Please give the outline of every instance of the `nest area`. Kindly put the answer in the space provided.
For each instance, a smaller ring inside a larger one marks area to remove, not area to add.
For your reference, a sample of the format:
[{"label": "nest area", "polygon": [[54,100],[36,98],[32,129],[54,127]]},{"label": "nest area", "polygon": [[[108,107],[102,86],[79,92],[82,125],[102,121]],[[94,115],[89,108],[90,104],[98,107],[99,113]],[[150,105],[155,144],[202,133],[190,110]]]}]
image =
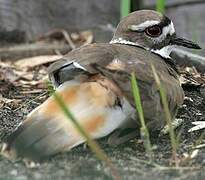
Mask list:
[{"label": "nest area", "polygon": [[[162,166],[160,168],[149,164],[144,148],[143,144],[139,137],[117,147],[111,147],[107,145],[106,139],[99,140],[100,144],[117,168],[120,174],[124,178],[128,177],[132,179],[139,175],[144,179],[154,179],[152,178],[162,179],[166,176],[173,178],[182,177],[187,179],[200,178],[204,175],[201,169],[204,165],[205,149],[203,148],[199,149],[194,157],[193,155],[194,149],[197,143],[204,143],[202,136],[204,130],[200,130],[195,132],[187,132],[192,126],[193,121],[205,121],[205,77],[203,73],[198,72],[196,68],[184,65],[179,68],[181,82],[185,92],[186,97],[183,105],[179,110],[177,117],[183,119],[182,125],[177,128],[176,132],[179,136],[179,141],[178,156],[180,163],[179,171],[176,171],[170,164],[171,148],[169,135],[158,136],[160,134],[151,134],[151,142],[155,145],[154,154],[154,161]],[[64,34],[60,39],[60,42],[56,42],[56,36],[51,42],[50,35],[43,38],[38,43],[34,43],[36,47],[41,47],[45,43],[49,42],[50,46],[55,49],[55,53],[45,50],[44,56],[41,48],[41,52],[32,49],[33,56],[25,54],[25,51],[17,52],[19,56],[18,60],[8,56],[0,63],[0,137],[1,141],[14,131],[20,122],[24,120],[25,116],[32,110],[43,102],[48,96],[47,87],[45,83],[47,79],[47,66],[70,50],[86,43],[91,43],[93,38],[91,33],[83,33],[74,35],[67,39]],[[34,170],[27,168],[22,162],[11,162],[0,155],[0,179],[14,179],[17,177],[24,179],[31,178],[51,178],[56,177],[61,179],[65,178],[70,179],[83,176],[85,179],[96,178],[107,179],[110,175],[108,168],[96,159],[89,149],[81,145],[67,153],[57,155],[49,159]],[[65,47],[69,47],[64,53],[56,48],[56,43],[61,44]]]}]

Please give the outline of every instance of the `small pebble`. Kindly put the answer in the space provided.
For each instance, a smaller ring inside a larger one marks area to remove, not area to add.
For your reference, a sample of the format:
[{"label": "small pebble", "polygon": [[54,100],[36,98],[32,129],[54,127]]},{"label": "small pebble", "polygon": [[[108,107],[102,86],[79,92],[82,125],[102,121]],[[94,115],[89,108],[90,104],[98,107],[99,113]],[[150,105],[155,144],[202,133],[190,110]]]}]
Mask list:
[{"label": "small pebble", "polygon": [[18,175],[18,171],[15,169],[11,171],[10,174],[14,176],[17,176]]},{"label": "small pebble", "polygon": [[34,173],[34,179],[42,179],[42,175],[39,173]]},{"label": "small pebble", "polygon": [[18,176],[14,179],[17,180],[25,180],[29,179],[25,176],[21,175],[19,176]]}]

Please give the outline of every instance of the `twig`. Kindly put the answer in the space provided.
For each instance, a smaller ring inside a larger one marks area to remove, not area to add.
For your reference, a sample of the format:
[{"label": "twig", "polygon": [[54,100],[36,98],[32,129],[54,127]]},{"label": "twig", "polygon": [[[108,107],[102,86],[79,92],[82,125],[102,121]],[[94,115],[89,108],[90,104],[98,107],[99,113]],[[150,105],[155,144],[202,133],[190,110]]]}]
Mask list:
[{"label": "twig", "polygon": [[49,92],[45,92],[41,94],[32,99],[27,102],[22,103],[20,107],[19,107],[12,111],[14,111],[15,112],[22,108],[23,106],[28,105],[32,102],[35,102],[33,101],[47,94]]},{"label": "twig", "polygon": [[2,61],[7,60],[15,60],[24,58],[29,57],[44,55],[53,55],[55,54],[54,50],[58,50],[64,54],[71,50],[71,48],[70,46],[66,44],[54,43],[34,43],[30,44],[24,44],[8,47],[4,47],[0,48],[0,58]]},{"label": "twig", "polygon": [[196,146],[195,145],[194,149],[198,149],[203,148],[205,147],[205,144],[200,144]]},{"label": "twig", "polygon": [[71,41],[70,35],[66,32],[68,31],[62,30],[62,33],[64,37],[68,43],[70,45],[71,49],[75,49],[76,47],[72,40]]}]

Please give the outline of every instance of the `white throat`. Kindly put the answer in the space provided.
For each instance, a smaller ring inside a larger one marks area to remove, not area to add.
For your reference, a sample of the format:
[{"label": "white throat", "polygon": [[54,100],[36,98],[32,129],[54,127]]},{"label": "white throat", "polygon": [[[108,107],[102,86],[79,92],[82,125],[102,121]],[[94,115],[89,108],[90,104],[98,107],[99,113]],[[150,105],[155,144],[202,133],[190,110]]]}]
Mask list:
[{"label": "white throat", "polygon": [[175,46],[176,45],[170,45],[163,47],[164,48],[153,50],[155,49],[151,49],[151,52],[153,52],[160,55],[161,56],[165,58],[171,58],[170,55]]},{"label": "white throat", "polygon": [[112,40],[108,43],[113,44],[122,44],[135,46],[140,47],[144,49],[152,52],[161,56],[162,57],[167,58],[171,58],[170,55],[170,54],[175,46],[173,45],[169,45],[164,47],[160,49],[152,49],[145,47],[141,45],[136,42],[132,42],[127,40],[124,40],[123,38],[120,38]]}]

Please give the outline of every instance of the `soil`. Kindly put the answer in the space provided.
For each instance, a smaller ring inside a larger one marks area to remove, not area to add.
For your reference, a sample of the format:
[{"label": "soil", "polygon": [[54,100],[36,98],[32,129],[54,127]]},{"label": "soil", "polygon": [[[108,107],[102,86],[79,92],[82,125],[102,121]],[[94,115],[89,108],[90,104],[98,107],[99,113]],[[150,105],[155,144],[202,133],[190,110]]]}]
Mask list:
[{"label": "soil", "polygon": [[[179,139],[178,157],[181,161],[180,165],[177,169],[171,164],[171,147],[169,137],[168,135],[151,134],[152,143],[155,147],[154,154],[154,162],[160,166],[150,164],[142,143],[137,138],[126,143],[115,147],[110,147],[106,142],[106,138],[99,141],[100,144],[110,158],[117,169],[122,179],[147,179],[168,179],[176,180],[179,179],[193,180],[194,179],[201,180],[205,179],[205,148],[201,148],[195,158],[185,158],[185,153],[189,154],[193,151],[193,147],[200,139],[203,130],[188,133],[188,129],[192,127],[191,121],[205,120],[205,97],[203,88],[201,87],[188,86],[183,88],[187,97],[183,105],[179,110],[177,118],[181,118],[184,120],[181,126],[177,128],[176,133],[180,134]],[[98,160],[88,147],[81,145],[66,153],[57,155],[42,163],[39,167],[29,168],[21,161],[13,162],[2,156],[0,156],[0,179],[5,180],[49,179],[80,179],[84,180],[97,179],[112,179],[109,168],[105,164]],[[43,98],[34,98],[47,91],[43,88],[41,93],[29,94],[22,98],[22,89],[6,82],[0,81],[1,93],[4,97],[11,99],[17,99],[19,96],[22,102],[18,103],[8,103],[0,109],[0,134],[1,140],[13,131],[14,131],[18,123],[22,121],[26,115],[35,107],[45,100],[47,96],[46,94]]]}]

